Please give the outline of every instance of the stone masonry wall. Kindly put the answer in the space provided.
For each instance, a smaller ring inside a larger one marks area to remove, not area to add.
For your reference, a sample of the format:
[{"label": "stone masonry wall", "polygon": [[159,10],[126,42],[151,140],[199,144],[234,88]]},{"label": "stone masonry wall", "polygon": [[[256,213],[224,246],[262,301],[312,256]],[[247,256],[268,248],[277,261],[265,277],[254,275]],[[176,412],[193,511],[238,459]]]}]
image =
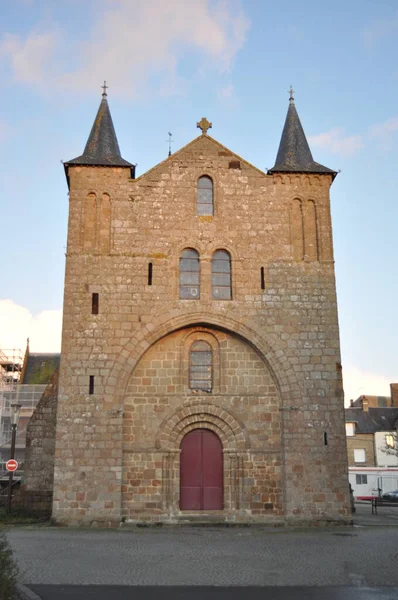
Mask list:
[{"label": "stone masonry wall", "polygon": [[37,511],[46,511],[51,512],[53,492],[55,448],[55,435],[59,377],[58,368],[53,375],[28,423],[26,437],[25,470],[25,476],[21,494],[25,507]]},{"label": "stone masonry wall", "polygon": [[[136,180],[129,179],[130,169],[70,166],[70,206],[65,288],[62,356],[58,413],[53,514],[59,522],[119,522],[122,517],[123,431],[127,390],[134,368],[145,353],[164,337],[183,328],[205,326],[209,331],[220,330],[227,336],[238,336],[262,358],[278,391],[280,405],[284,516],[287,521],[346,520],[350,518],[339,340],[329,199],[330,175],[265,175],[226,149],[205,134]],[[180,300],[178,292],[179,258],[184,248],[195,248],[200,256],[200,300]],[[232,300],[213,300],[211,292],[211,257],[217,248],[229,251],[232,265]],[[196,184],[201,175],[211,176],[214,186],[214,216],[199,217],[196,213]],[[99,315],[91,314],[92,294],[99,293]],[[149,470],[161,468],[155,454]],[[153,265],[152,286],[148,280],[148,263]],[[89,377],[94,377],[94,393],[89,393]],[[107,216],[104,225],[102,202],[105,196]],[[256,470],[267,468],[256,458]],[[175,469],[169,456],[168,473]],[[264,268],[264,286],[259,274]],[[234,472],[244,467],[234,464]],[[260,490],[258,498],[268,496]],[[167,489],[172,502],[173,490]]]}]

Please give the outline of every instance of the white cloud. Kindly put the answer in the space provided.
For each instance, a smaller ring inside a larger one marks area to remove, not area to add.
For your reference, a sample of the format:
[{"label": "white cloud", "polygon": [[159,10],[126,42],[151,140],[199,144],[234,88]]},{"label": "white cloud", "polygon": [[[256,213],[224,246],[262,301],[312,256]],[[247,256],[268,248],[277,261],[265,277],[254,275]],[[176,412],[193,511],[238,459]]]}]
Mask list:
[{"label": "white cloud", "polygon": [[6,34],[0,44],[0,57],[5,55],[10,61],[14,80],[21,83],[38,85],[45,82],[51,72],[51,60],[57,41],[55,33],[49,33],[43,34],[35,33],[31,33],[24,41],[17,35]]},{"label": "white cloud", "polygon": [[373,146],[376,139],[384,149],[390,149],[394,141],[394,137],[398,132],[398,117],[394,116],[384,122],[370,126],[365,134],[357,135],[346,135],[343,128],[339,127],[334,128],[327,132],[308,137],[311,146],[320,147],[332,153],[337,154],[343,157],[348,157],[353,155],[367,144],[372,142]]},{"label": "white cloud", "polygon": [[343,128],[337,127],[327,132],[317,135],[309,137],[309,142],[311,146],[320,147],[331,152],[331,153],[340,155],[346,157],[351,156],[364,147],[364,140],[362,135],[346,135]]},{"label": "white cloud", "polygon": [[345,397],[345,405],[348,407],[351,399],[356,399],[361,395],[369,395],[390,396],[390,384],[397,380],[397,375],[388,377],[390,376],[364,371],[354,366],[349,366],[343,368],[343,377]]},{"label": "white cloud", "polygon": [[398,131],[398,117],[393,117],[382,123],[374,125],[369,129],[369,133],[370,137],[378,139],[381,144],[385,147],[390,148],[393,142],[393,137]]},{"label": "white cloud", "polygon": [[219,99],[229,99],[233,98],[235,92],[235,88],[232,84],[228,84],[218,90],[218,95]]},{"label": "white cloud", "polygon": [[83,43],[57,31],[30,34],[24,39],[15,35],[7,35],[0,44],[0,54],[7,55],[11,62],[14,78],[21,82],[40,87],[89,91],[98,88],[103,79],[107,79],[112,89],[112,94],[132,96],[144,91],[149,83],[170,93],[170,87],[179,88],[179,65],[188,53],[194,53],[199,60],[198,69],[214,68],[221,72],[229,70],[235,55],[244,44],[249,22],[240,6],[239,0],[228,2],[224,0],[147,0],[143,2],[132,2],[128,0],[96,0],[96,18]]},{"label": "white cloud", "polygon": [[60,352],[61,344],[62,316],[62,310],[47,310],[34,315],[26,308],[13,302],[12,300],[4,299],[0,301],[0,349],[19,349],[24,350],[26,346],[26,338],[30,337],[30,350],[36,352]]}]

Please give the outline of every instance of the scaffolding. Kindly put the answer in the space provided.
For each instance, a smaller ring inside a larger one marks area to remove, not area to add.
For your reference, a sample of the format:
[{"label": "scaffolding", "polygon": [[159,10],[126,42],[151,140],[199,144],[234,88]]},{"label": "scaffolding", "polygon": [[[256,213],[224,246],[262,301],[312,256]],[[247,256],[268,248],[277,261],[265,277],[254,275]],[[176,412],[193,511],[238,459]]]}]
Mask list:
[{"label": "scaffolding", "polygon": [[[17,403],[25,407],[20,411],[27,415],[31,415],[33,411],[33,403],[31,399],[27,402],[26,394],[22,394],[23,401],[20,401],[20,397],[19,388],[27,387],[19,385],[24,362],[24,356],[22,351],[18,349],[0,349],[0,480],[5,470],[5,463],[9,457],[10,451],[12,424],[11,426],[11,404]],[[17,437],[17,447],[25,446],[26,426],[19,429]],[[22,424],[27,423],[26,417],[22,420]]]},{"label": "scaffolding", "polygon": [[19,383],[23,366],[24,356],[23,352],[19,349],[4,350],[0,349],[0,390]]}]

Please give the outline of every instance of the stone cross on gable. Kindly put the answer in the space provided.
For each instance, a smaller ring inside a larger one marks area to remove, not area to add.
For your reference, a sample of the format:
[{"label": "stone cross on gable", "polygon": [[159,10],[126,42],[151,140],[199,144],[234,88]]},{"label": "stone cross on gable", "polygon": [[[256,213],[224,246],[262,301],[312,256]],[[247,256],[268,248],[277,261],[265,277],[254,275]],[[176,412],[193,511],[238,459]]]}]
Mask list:
[{"label": "stone cross on gable", "polygon": [[209,122],[206,117],[202,117],[201,121],[197,122],[197,127],[201,129],[202,130],[202,134],[207,134],[208,129],[211,128],[212,128],[212,123]]}]

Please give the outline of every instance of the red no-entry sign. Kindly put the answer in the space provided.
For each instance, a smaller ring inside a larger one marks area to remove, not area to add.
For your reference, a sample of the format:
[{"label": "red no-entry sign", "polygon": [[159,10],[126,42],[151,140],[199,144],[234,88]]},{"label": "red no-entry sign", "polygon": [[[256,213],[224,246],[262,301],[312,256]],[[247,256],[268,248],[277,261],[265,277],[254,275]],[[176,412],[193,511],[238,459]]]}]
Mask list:
[{"label": "red no-entry sign", "polygon": [[18,467],[18,463],[16,460],[12,459],[7,461],[6,466],[7,471],[16,471]]}]

